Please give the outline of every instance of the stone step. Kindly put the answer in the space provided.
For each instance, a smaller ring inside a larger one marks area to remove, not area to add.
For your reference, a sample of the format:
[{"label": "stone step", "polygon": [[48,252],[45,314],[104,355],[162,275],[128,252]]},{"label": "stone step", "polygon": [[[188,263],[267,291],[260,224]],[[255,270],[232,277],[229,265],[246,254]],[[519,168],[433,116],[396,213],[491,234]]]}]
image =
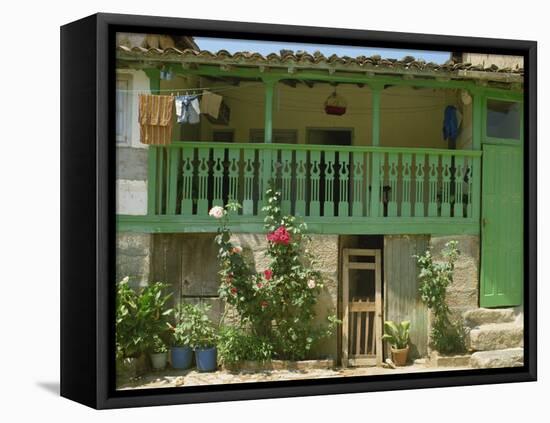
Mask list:
[{"label": "stone step", "polygon": [[511,349],[506,349],[491,351],[482,351],[473,353],[471,357],[470,363],[473,368],[492,368],[515,367],[522,367],[524,362],[524,352],[523,348],[509,348]]},{"label": "stone step", "polygon": [[510,308],[499,309],[477,308],[479,309],[470,310],[464,313],[465,324],[470,327],[474,327],[486,324],[495,323],[500,323],[513,322],[515,319],[514,309]]},{"label": "stone step", "polygon": [[432,351],[429,356],[429,360],[425,363],[431,367],[470,367],[471,354],[450,355],[441,355],[436,351]]},{"label": "stone step", "polygon": [[469,346],[472,351],[486,351],[499,350],[511,348],[523,347],[523,325],[515,323],[492,323],[478,326],[472,329],[469,334]]}]

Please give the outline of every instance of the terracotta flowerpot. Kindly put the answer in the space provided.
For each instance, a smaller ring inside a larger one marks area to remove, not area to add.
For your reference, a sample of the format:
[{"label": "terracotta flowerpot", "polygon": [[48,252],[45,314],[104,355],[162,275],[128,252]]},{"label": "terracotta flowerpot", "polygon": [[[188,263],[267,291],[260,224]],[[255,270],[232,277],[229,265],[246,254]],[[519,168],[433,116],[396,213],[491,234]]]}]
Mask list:
[{"label": "terracotta flowerpot", "polygon": [[405,347],[407,348],[400,349],[396,349],[392,347],[391,348],[392,358],[394,363],[398,366],[405,366],[407,362],[408,354],[409,350],[409,346]]}]

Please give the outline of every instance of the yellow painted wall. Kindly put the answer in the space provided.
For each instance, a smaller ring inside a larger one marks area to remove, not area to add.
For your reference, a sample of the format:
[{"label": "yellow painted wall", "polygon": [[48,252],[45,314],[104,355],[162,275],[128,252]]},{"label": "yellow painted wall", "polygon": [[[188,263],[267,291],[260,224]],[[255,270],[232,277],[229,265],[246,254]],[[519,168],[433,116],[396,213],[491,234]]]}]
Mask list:
[{"label": "yellow painted wall", "polygon": [[[299,82],[295,89],[279,82],[275,90],[273,114],[273,128],[298,130],[298,143],[305,144],[307,128],[344,128],[353,130],[353,145],[372,146],[372,98],[370,89],[366,86],[360,88],[356,85],[342,84],[336,88],[337,93],[345,97],[348,103],[347,113],[342,116],[329,116],[324,111],[324,101],[335,89],[328,84],[316,83],[312,89]],[[388,87],[382,92],[381,107],[381,146],[406,146],[440,148],[447,148],[447,144],[442,137],[442,129],[444,109],[448,105],[455,105],[462,111],[459,93],[455,90],[416,89],[407,87]],[[213,130],[231,129],[235,131],[234,142],[248,142],[251,129],[262,129],[264,125],[264,85],[259,82],[244,82],[238,87],[230,87],[220,82],[218,91],[232,111],[229,126],[213,125],[205,119],[201,119],[201,140],[211,140]],[[203,80],[202,85],[212,87],[212,82]],[[471,114],[471,110],[464,111]]]}]

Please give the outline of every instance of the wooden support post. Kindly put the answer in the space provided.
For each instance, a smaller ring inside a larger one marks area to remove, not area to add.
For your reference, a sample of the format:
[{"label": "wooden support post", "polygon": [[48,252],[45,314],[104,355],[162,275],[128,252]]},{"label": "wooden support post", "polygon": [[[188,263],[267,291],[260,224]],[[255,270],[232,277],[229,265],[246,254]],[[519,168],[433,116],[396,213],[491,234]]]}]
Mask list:
[{"label": "wooden support post", "polygon": [[[147,195],[148,215],[153,215],[157,214],[157,203],[156,199],[157,193],[157,171],[159,147],[155,146],[148,146],[148,168],[147,191]],[[160,70],[156,68],[145,69],[145,72],[149,79],[150,90],[151,94],[159,94],[160,90]]]},{"label": "wooden support post", "polygon": [[[380,172],[382,153],[374,152],[372,154],[371,185],[370,196],[370,217],[378,217],[380,213],[381,189]],[[375,84],[371,85],[372,93],[372,146],[380,146],[380,120],[381,92],[384,85]]]},{"label": "wooden support post", "polygon": [[[270,144],[272,143],[273,129],[273,106],[274,88],[277,82],[276,80],[267,78],[264,79],[265,87],[264,122],[264,143]],[[262,179],[261,195],[264,199],[265,191],[269,185],[270,181],[274,175],[272,175],[272,149],[265,149],[263,152]]]},{"label": "wooden support post", "polygon": [[347,368],[348,364],[348,359],[349,353],[348,349],[349,341],[348,336],[349,338],[349,250],[344,248],[343,253],[343,270],[342,274],[343,290],[343,298],[342,305],[343,303],[342,318],[342,366]]},{"label": "wooden support post", "polygon": [[[481,190],[481,161],[480,157],[474,157],[472,160],[472,171],[470,177],[473,177],[472,190],[470,198],[472,202],[472,216],[467,216],[474,219],[475,221],[480,222]],[[481,150],[481,145],[483,126],[483,108],[485,103],[481,94],[476,92],[473,96],[473,119],[472,126],[473,130],[472,139],[472,150]]]}]

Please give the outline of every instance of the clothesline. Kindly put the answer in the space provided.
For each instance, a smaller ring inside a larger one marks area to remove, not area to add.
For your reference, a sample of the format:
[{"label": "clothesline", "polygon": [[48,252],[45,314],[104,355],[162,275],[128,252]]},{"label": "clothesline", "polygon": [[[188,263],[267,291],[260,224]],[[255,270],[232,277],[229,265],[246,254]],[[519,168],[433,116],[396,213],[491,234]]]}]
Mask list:
[{"label": "clothesline", "polygon": [[[153,91],[157,92],[161,92],[180,93],[201,96],[205,93],[201,91],[208,91],[213,93],[220,92],[228,91],[233,89],[244,88],[237,86],[231,85],[229,86],[205,87],[179,88],[179,89],[172,88],[166,89],[158,89]],[[137,93],[150,94],[150,91],[145,90],[141,89],[118,89],[115,91],[120,92]],[[253,85],[259,85],[263,83],[255,83],[245,86],[249,87]]]}]

